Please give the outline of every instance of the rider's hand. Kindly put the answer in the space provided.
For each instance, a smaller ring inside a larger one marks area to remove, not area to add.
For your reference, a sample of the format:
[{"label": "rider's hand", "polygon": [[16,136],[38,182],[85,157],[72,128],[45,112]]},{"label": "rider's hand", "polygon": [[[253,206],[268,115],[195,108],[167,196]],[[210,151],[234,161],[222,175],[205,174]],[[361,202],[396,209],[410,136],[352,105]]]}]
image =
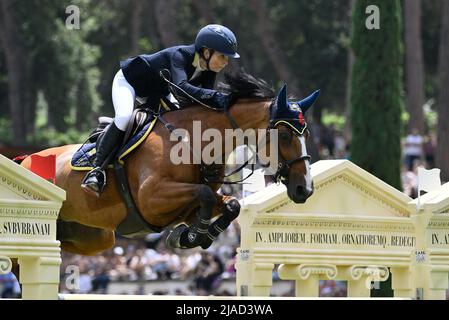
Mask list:
[{"label": "rider's hand", "polygon": [[232,98],[230,94],[225,94],[218,92],[216,92],[213,97],[214,103],[216,107],[220,109],[224,109],[228,108]]}]

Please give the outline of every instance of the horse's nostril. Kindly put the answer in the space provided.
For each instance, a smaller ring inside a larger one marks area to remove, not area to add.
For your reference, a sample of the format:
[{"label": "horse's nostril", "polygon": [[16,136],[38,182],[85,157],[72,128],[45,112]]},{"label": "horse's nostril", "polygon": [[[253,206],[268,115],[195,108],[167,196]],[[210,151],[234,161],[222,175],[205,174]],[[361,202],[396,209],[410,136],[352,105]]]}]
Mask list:
[{"label": "horse's nostril", "polygon": [[298,195],[304,195],[308,197],[309,196],[313,193],[313,189],[311,190],[310,190],[307,188],[303,186],[299,185],[298,185],[296,190]]},{"label": "horse's nostril", "polygon": [[302,194],[306,194],[306,189],[302,186],[298,185],[300,186],[297,186],[296,190],[297,192],[297,194],[304,195]]}]

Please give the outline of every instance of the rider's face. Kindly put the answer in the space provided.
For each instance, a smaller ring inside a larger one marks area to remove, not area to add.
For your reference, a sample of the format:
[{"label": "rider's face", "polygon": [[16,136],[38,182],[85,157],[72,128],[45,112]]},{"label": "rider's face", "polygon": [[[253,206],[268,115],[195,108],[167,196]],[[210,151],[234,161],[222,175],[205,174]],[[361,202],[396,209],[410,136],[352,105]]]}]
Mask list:
[{"label": "rider's face", "polygon": [[217,73],[221,71],[228,63],[228,57],[223,54],[218,52],[214,52],[209,62],[209,66],[210,70]]}]

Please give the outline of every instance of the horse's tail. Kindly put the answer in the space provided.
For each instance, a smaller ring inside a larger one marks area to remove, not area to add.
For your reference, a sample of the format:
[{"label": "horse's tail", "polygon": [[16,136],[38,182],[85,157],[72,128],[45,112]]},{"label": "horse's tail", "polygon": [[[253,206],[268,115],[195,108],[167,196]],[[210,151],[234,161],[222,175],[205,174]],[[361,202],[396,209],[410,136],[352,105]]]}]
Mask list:
[{"label": "horse's tail", "polygon": [[18,164],[20,165],[24,159],[28,157],[30,155],[20,155],[22,156],[18,156],[12,159],[12,161],[13,161]]}]

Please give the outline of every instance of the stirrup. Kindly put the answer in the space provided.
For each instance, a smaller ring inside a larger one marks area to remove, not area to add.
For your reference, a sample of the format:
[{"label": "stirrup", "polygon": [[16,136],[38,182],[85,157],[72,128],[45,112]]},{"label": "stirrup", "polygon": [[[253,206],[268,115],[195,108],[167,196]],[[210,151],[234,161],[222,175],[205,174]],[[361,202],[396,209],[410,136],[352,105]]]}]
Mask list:
[{"label": "stirrup", "polygon": [[[99,168],[95,168],[88,173],[83,180],[81,186],[82,189],[87,193],[94,196],[99,197],[103,191],[106,185],[106,172],[100,168],[98,167]],[[96,181],[88,182],[90,181],[87,180],[95,178]],[[98,179],[98,176],[102,176],[100,178],[101,180]]]}]

